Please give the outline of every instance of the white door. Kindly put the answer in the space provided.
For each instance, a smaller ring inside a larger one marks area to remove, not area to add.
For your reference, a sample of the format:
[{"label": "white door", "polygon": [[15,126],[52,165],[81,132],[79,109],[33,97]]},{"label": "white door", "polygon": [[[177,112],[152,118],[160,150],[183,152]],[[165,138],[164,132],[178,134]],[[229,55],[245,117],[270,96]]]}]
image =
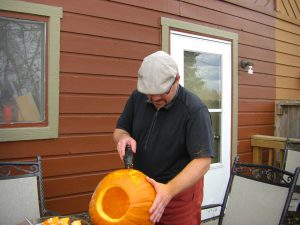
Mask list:
[{"label": "white door", "polygon": [[[211,114],[214,136],[214,147],[216,154],[210,169],[205,176],[204,196],[203,205],[222,203],[230,173],[231,153],[231,116],[232,72],[232,60],[231,56],[232,46],[231,42],[218,39],[184,33],[175,31],[171,31],[170,38],[170,53],[178,63],[179,67],[179,72],[181,85],[200,97],[208,107]],[[219,215],[219,209],[218,208],[202,211],[202,220],[206,219]]]}]

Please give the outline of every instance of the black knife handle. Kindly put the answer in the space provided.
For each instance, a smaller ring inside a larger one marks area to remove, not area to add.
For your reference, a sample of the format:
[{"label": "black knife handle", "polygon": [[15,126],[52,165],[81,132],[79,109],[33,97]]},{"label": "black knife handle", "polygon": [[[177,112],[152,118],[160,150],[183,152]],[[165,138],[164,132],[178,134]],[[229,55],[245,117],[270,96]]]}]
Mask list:
[{"label": "black knife handle", "polygon": [[133,167],[133,153],[131,147],[131,145],[129,144],[127,144],[125,149],[125,153],[124,160],[123,158],[125,168],[128,169]]}]

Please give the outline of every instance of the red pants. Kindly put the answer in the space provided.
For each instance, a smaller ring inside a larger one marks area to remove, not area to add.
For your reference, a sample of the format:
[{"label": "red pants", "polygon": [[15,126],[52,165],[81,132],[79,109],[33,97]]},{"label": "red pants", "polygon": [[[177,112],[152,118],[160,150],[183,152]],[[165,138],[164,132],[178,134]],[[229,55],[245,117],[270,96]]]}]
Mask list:
[{"label": "red pants", "polygon": [[199,182],[198,182],[192,187],[180,193],[174,197],[166,207],[161,219],[159,223],[156,223],[156,225],[201,225],[201,207],[203,199],[203,183],[204,179],[202,177]]}]

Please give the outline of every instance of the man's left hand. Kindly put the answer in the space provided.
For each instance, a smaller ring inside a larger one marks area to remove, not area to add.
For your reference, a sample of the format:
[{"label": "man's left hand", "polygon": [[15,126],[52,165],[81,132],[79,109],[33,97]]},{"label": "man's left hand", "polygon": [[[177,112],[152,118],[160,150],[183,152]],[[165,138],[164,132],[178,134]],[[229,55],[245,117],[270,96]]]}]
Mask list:
[{"label": "man's left hand", "polygon": [[172,198],[172,197],[169,190],[168,191],[168,186],[165,184],[159,183],[155,181],[155,180],[148,177],[146,177],[147,181],[153,186],[156,192],[156,196],[152,205],[149,211],[150,213],[150,218],[151,222],[155,223],[159,222],[164,212],[165,208],[168,204]]}]

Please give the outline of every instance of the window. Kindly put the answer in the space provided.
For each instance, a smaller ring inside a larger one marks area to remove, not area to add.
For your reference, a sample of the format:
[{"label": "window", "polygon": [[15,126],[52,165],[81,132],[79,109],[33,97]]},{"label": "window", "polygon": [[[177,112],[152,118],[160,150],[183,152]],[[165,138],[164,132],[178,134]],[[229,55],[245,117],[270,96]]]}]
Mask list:
[{"label": "window", "polygon": [[0,124],[5,126],[14,125],[21,123],[34,123],[45,122],[45,79],[46,75],[45,70],[45,37],[46,31],[45,23],[31,20],[25,20],[6,17],[0,17],[0,40],[1,38],[0,52]]},{"label": "window", "polygon": [[59,72],[59,62],[60,22],[62,15],[62,8],[18,1],[4,0],[0,2],[0,141],[10,141],[54,138],[58,136]]}]

